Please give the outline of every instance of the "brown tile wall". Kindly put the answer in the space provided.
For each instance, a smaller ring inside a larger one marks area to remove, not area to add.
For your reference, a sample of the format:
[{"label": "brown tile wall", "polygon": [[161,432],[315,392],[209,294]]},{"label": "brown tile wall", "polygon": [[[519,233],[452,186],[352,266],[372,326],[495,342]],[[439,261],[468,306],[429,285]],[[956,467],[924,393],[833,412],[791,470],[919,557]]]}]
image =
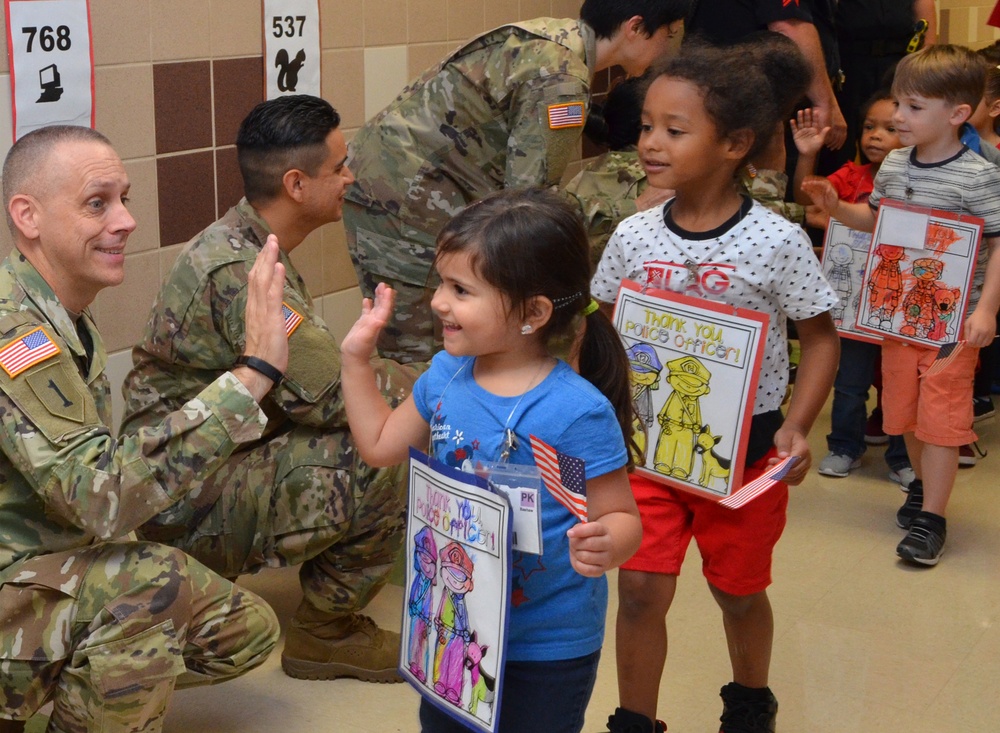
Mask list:
[{"label": "brown tile wall", "polygon": [[[241,187],[233,146],[239,121],[262,97],[262,2],[258,0],[91,0],[97,127],[112,139],[132,179],[132,206],[139,225],[130,242],[125,286],[102,293],[94,307],[111,350],[126,349],[139,337],[157,286],[185,241],[239,200]],[[541,16],[576,17],[581,0],[321,0],[322,93],[340,110],[347,138],[405,83],[469,36],[505,22]],[[293,256],[316,297],[355,286],[355,276],[346,253],[342,228],[332,224],[313,234]],[[943,38],[980,47],[999,35],[983,25],[993,0],[938,0]],[[0,34],[0,94],[8,94],[9,84],[5,28]],[[611,88],[612,73],[598,79],[598,95]],[[0,226],[0,255],[9,250],[9,234]],[[0,154],[4,153],[10,141],[0,141]]]}]

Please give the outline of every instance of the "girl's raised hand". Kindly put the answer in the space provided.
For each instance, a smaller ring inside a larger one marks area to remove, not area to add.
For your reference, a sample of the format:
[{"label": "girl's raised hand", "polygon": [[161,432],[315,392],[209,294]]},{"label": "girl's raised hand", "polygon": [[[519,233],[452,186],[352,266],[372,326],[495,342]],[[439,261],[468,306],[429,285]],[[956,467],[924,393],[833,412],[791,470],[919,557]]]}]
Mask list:
[{"label": "girl's raised hand", "polygon": [[394,307],[395,291],[384,283],[379,283],[375,292],[374,302],[366,297],[363,301],[361,315],[340,344],[342,356],[362,360],[367,362],[375,350],[379,335],[390,319]]},{"label": "girl's raised hand", "polygon": [[811,156],[817,155],[822,148],[830,131],[831,127],[818,128],[818,118],[811,107],[798,111],[796,118],[790,119],[790,124],[793,134],[793,140],[800,154]]}]

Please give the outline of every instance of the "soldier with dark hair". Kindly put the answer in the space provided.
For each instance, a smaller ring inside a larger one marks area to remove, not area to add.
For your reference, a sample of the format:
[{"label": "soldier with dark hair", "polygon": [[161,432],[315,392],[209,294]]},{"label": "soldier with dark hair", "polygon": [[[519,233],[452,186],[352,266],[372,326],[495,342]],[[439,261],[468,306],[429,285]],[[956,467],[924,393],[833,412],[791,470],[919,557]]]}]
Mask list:
[{"label": "soldier with dark hair", "polygon": [[[399,634],[379,629],[370,618],[360,613],[386,581],[402,544],[404,523],[403,470],[372,469],[359,460],[348,429],[340,380],[340,351],[289,255],[313,230],[340,219],[344,190],[354,179],[346,164],[347,150],[336,111],[321,98],[295,94],[262,102],[247,115],[237,135],[237,153],[247,197],[189,242],[165,279],[124,385],[126,404],[122,430],[133,431],[155,424],[230,367],[241,351],[245,333],[238,317],[245,301],[248,268],[270,233],[277,234],[286,274],[283,299],[290,350],[287,370],[266,401],[267,426],[262,439],[232,455],[205,478],[199,493],[185,498],[153,517],[141,530],[144,536],[183,549],[229,578],[266,567],[298,565],[304,597],[287,631],[281,666],[292,677],[315,679],[350,677],[382,682],[398,681]],[[408,395],[417,370],[381,360],[376,365],[383,394],[397,401]]]},{"label": "soldier with dark hair", "polygon": [[231,315],[246,335],[237,354],[246,357],[246,366],[236,360],[148,427],[113,438],[106,351],[88,307],[100,290],[123,281],[125,243],[136,225],[126,206],[130,184],[121,160],[103,135],[85,127],[51,126],[24,135],[9,151],[3,170],[3,195],[15,249],[0,265],[0,564],[0,732],[13,733],[47,701],[53,704],[49,729],[70,732],[125,730],[159,731],[174,685],[206,684],[238,676],[263,662],[277,641],[278,623],[267,604],[173,547],[123,539],[153,515],[202,487],[201,479],[224,463],[233,452],[259,439],[267,421],[260,405],[275,382],[254,365],[281,376],[289,351],[280,308],[283,270],[273,238],[247,261],[248,285],[240,309]]},{"label": "soldier with dark hair", "polygon": [[500,27],[473,39],[424,73],[358,132],[351,144],[351,165],[358,179],[348,191],[344,214],[349,248],[364,296],[370,297],[381,280],[397,291],[397,309],[379,341],[379,353],[391,359],[427,361],[440,344],[433,331],[429,292],[435,238],[446,222],[462,209],[496,190],[534,186],[554,186],[560,182],[568,164],[578,156],[578,145],[588,112],[591,82],[597,72],[618,64],[635,77],[666,51],[685,14],[690,0],[585,0],[578,20],[542,18]]}]

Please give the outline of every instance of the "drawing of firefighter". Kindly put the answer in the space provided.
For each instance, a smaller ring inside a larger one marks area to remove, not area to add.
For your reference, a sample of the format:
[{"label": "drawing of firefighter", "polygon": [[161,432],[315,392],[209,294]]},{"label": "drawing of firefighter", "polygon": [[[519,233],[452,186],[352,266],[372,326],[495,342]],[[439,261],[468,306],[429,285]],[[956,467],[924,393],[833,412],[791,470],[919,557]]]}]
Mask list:
[{"label": "drawing of firefighter", "polygon": [[631,372],[632,397],[636,408],[636,419],[633,425],[635,440],[640,450],[640,455],[636,457],[637,464],[644,464],[648,434],[654,420],[652,396],[651,391],[659,389],[659,376],[663,367],[653,347],[648,344],[638,343],[627,350]]},{"label": "drawing of firefighter", "polygon": [[912,272],[916,279],[915,283],[905,296],[902,309],[904,323],[899,330],[901,335],[927,338],[935,324],[935,292],[945,287],[938,280],[944,271],[944,263],[939,260],[931,258],[920,258],[913,261]]},{"label": "drawing of firefighter", "polygon": [[702,428],[700,397],[708,393],[711,374],[699,360],[693,357],[685,356],[667,362],[667,383],[673,388],[658,416],[660,431],[654,459],[654,471],[687,481],[693,471],[696,435]]},{"label": "drawing of firefighter", "polygon": [[853,292],[851,266],[853,259],[853,252],[850,246],[844,243],[839,243],[832,246],[828,256],[833,265],[826,274],[826,278],[839,298],[838,302],[831,310],[831,316],[838,327],[842,326],[845,310]]},{"label": "drawing of firefighter", "polygon": [[410,590],[408,605],[408,612],[411,619],[408,648],[409,652],[408,663],[409,669],[421,683],[425,683],[428,664],[428,646],[433,610],[432,588],[436,585],[437,565],[437,549],[432,530],[425,526],[414,536],[414,568],[415,574]]},{"label": "drawing of firefighter", "polygon": [[465,600],[465,595],[473,590],[473,562],[461,544],[453,540],[440,551],[440,573],[444,587],[435,621],[437,632],[437,646],[435,654],[433,676],[435,693],[457,706],[461,706],[464,663],[471,632]]},{"label": "drawing of firefighter", "polygon": [[879,244],[874,251],[880,259],[870,276],[868,281],[870,313],[868,319],[868,325],[890,331],[893,316],[899,304],[902,291],[902,276],[899,263],[904,257],[904,248],[894,245]]}]

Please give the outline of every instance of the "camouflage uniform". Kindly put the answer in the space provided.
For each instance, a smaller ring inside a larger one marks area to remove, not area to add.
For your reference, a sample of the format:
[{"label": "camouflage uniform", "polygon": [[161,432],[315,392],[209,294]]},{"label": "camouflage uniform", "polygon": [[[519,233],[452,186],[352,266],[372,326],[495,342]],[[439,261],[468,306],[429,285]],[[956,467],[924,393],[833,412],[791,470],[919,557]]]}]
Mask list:
[{"label": "camouflage uniform", "polygon": [[[196,474],[221,464],[237,445],[260,438],[265,419],[253,398],[231,374],[222,374],[167,421],[142,432],[114,439],[109,428],[111,405],[104,347],[90,314],[85,311],[76,324],[35,268],[15,251],[0,266],[0,405],[0,701],[0,717],[23,720],[52,698],[51,730],[158,731],[174,685],[217,681],[242,674],[262,662],[277,642],[278,623],[266,604],[177,550],[152,543],[116,541],[193,488]],[[38,353],[15,367],[12,355],[34,330]]]},{"label": "camouflage uniform", "polygon": [[741,184],[751,197],[765,207],[794,223],[802,225],[805,220],[805,211],[803,206],[797,203],[785,201],[785,196],[788,184],[788,177],[784,172],[770,169],[758,169],[745,166],[740,173]]},{"label": "camouflage uniform", "polygon": [[[611,235],[620,221],[636,212],[635,200],[647,187],[646,175],[635,149],[608,152],[595,159],[567,185],[565,191],[580,204],[588,229],[592,260],[596,266]],[[804,220],[804,208],[798,204],[784,201],[788,178],[783,172],[766,169],[752,169],[747,166],[740,171],[740,182],[746,192],[765,207],[795,223],[802,224]]]},{"label": "camouflage uniform", "polygon": [[610,151],[596,158],[566,185],[565,192],[578,201],[587,225],[592,261],[595,267],[599,262],[608,240],[620,221],[637,212],[636,199],[647,187],[646,173],[638,158],[637,152],[633,149]]},{"label": "camouflage uniform", "polygon": [[[285,253],[280,254],[286,271],[284,303],[303,319],[289,337],[289,362],[284,380],[272,390],[262,406],[269,418],[263,439],[239,451],[209,473],[197,490],[144,525],[141,535],[179,547],[228,577],[263,568],[302,564],[300,576],[305,597],[312,607],[335,617],[360,610],[383,585],[401,547],[404,525],[403,469],[374,470],[361,462],[351,442],[340,387],[340,355],[337,343],[318,315],[304,282]],[[122,386],[126,401],[123,431],[132,432],[155,424],[226,371],[243,350],[245,339],[243,320],[248,274],[270,230],[266,223],[245,199],[197,236],[179,257],[158,294],[141,344],[133,350],[133,368]],[[383,392],[394,406],[408,395],[418,370],[379,360],[376,369]]]},{"label": "camouflage uniform", "polygon": [[[398,292],[394,319],[382,334],[378,347],[383,356],[400,360],[428,361],[435,349],[428,291],[436,236],[447,221],[466,206],[495,191],[507,188],[557,184],[578,151],[578,143],[589,104],[589,89],[597,53],[594,31],[580,21],[545,18],[501,27],[472,40],[409,85],[396,100],[363,127],[351,141],[349,164],[357,180],[348,191],[343,213],[349,249],[363,292],[369,297],[380,279],[392,285]],[[550,108],[568,105],[582,115],[562,127]]]}]

